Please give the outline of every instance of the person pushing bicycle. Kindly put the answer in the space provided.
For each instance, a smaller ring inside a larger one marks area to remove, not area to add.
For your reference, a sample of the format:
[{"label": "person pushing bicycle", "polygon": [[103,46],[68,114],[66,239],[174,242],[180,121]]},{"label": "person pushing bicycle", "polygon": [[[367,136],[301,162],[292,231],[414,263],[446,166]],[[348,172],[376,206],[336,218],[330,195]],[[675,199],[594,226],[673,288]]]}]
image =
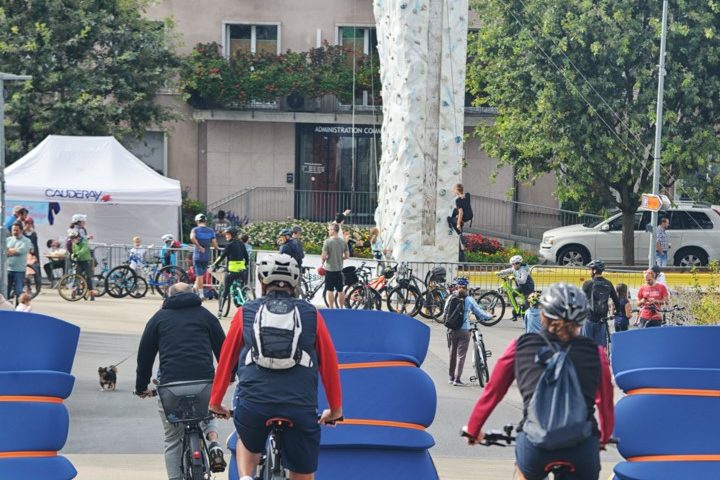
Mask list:
[{"label": "person pushing bicycle", "polygon": [[509,261],[511,267],[500,271],[496,274],[502,277],[512,275],[514,276],[518,291],[522,293],[525,299],[524,302],[524,308],[527,309],[528,305],[527,298],[534,292],[535,288],[534,281],[531,275],[529,267],[523,260],[522,256],[518,255],[513,255]]},{"label": "person pushing bicycle", "polygon": [[[496,364],[489,381],[463,429],[470,445],[483,442],[483,425],[516,379],[523,401],[523,418],[519,425],[516,443],[516,463],[518,478],[529,480],[544,480],[547,475],[546,466],[559,462],[566,462],[575,468],[574,479],[598,480],[600,469],[599,449],[610,441],[614,425],[613,386],[605,349],[578,332],[589,311],[587,297],[578,287],[558,282],[544,290],[540,301],[543,332],[525,334],[511,342]],[[573,439],[561,448],[547,449],[537,441],[538,417],[552,418],[554,412],[558,417],[567,412],[540,411],[531,400],[535,397],[542,379],[547,375],[546,365],[560,353],[570,361],[576,372],[575,391],[581,399],[579,404],[566,405],[561,391],[559,402],[547,402],[548,408],[559,409],[567,407],[576,412],[582,408],[587,415],[580,414],[584,428],[573,431],[561,431],[566,439]],[[599,409],[599,426],[594,417],[594,405]]]},{"label": "person pushing bicycle", "polygon": [[[238,465],[240,480],[253,480],[270,430],[266,423],[270,418],[283,417],[292,421],[292,427],[282,431],[283,462],[293,480],[312,480],[318,464],[320,433],[320,426],[342,417],[342,395],[336,351],[322,316],[311,303],[294,297],[301,273],[294,258],[286,254],[269,254],[257,263],[258,278],[261,283],[263,297],[245,304],[237,312],[231,324],[217,367],[210,400],[210,410],[220,417],[229,418],[231,412],[221,403],[236,367],[238,380],[233,418],[239,439],[237,443]],[[317,412],[318,376],[322,379],[330,408],[323,411],[318,421]]]},{"label": "person pushing bicycle", "polygon": [[211,266],[214,270],[222,262],[227,258],[227,271],[223,280],[224,284],[223,295],[227,302],[230,291],[230,287],[235,280],[240,280],[244,283],[248,280],[245,273],[249,264],[249,257],[244,243],[238,237],[238,232],[237,228],[232,226],[225,229],[223,233],[227,242],[225,248],[222,253]]}]

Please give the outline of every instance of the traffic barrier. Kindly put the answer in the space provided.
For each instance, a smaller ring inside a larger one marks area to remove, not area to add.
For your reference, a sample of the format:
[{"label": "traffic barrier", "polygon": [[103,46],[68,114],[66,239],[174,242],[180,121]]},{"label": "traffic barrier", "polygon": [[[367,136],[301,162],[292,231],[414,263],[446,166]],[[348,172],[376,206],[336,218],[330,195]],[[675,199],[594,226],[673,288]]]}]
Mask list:
[{"label": "traffic barrier", "polygon": [[616,418],[615,435],[618,439],[618,450],[627,460],[615,466],[615,478],[619,480],[653,480],[703,478],[720,478],[720,451],[715,440],[715,432],[720,426],[720,416],[717,412],[720,405],[720,361],[717,355],[717,345],[720,340],[720,327],[673,327],[643,329],[615,333],[612,338],[613,350],[612,363],[616,382],[627,394],[615,406]]},{"label": "traffic barrier", "polygon": [[79,336],[80,329],[73,325],[45,315],[21,312],[2,312],[0,316],[0,423],[0,478],[41,478],[45,480],[63,480],[75,478],[77,472],[70,462],[57,454],[66,442],[69,425],[69,413],[62,401],[69,396],[75,379],[70,374]]},{"label": "traffic barrier", "polygon": [[[316,479],[321,480],[365,480],[372,471],[372,478],[380,480],[437,480],[438,476],[428,450],[435,444],[432,437],[426,430],[434,420],[437,398],[434,384],[428,375],[419,368],[426,356],[429,343],[430,328],[422,323],[403,315],[386,312],[346,310],[323,310],[322,312],[338,353],[343,394],[343,412],[345,419],[334,428],[322,428],[319,463]],[[230,480],[237,480],[234,450],[237,440],[234,432],[228,440],[228,447],[233,453],[229,468]],[[320,383],[318,397],[320,409],[327,408],[324,390]]]}]

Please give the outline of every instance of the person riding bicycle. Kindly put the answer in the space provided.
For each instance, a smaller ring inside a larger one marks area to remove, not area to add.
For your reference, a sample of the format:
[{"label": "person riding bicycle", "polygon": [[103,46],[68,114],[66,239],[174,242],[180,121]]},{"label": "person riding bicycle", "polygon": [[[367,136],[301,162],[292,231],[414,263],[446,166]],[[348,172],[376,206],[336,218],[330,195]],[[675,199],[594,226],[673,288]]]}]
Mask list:
[{"label": "person riding bicycle", "polygon": [[523,260],[522,256],[518,255],[513,255],[509,261],[511,267],[503,270],[497,273],[498,276],[506,276],[511,274],[514,276],[518,291],[522,293],[525,297],[524,306],[526,309],[528,306],[527,298],[535,291],[535,285],[528,266]]},{"label": "person riding bicycle", "polygon": [[[234,422],[238,434],[237,451],[240,480],[253,480],[269,431],[266,422],[269,418],[282,417],[292,420],[294,426],[282,432],[283,462],[294,480],[311,480],[317,469],[320,437],[320,425],[342,417],[342,395],[336,351],[322,316],[310,302],[294,298],[300,274],[294,258],[284,254],[269,254],[257,263],[258,279],[261,283],[263,296],[242,306],[237,312],[232,322],[220,357],[211,395],[210,410],[227,419],[231,413],[221,403],[236,366],[238,381]],[[323,411],[319,421],[317,416],[318,375],[321,377],[330,408]]]},{"label": "person riding bicycle", "polygon": [[[571,463],[576,470],[574,478],[585,480],[597,480],[600,472],[599,449],[610,440],[614,426],[613,389],[610,370],[604,347],[597,345],[588,338],[579,334],[580,326],[589,313],[587,297],[578,287],[562,283],[556,283],[545,289],[540,300],[543,331],[539,333],[528,333],[511,342],[497,362],[489,381],[463,429],[469,436],[467,440],[470,445],[482,442],[484,435],[482,429],[489,416],[505,395],[515,378],[523,401],[523,420],[519,423],[516,447],[516,463],[518,478],[529,480],[546,479],[545,466],[559,461]],[[573,446],[550,450],[532,444],[523,428],[536,387],[545,369],[544,360],[554,353],[548,347],[548,342],[565,352],[575,367],[579,386],[586,404],[575,407],[587,409],[587,418],[591,423],[591,435]],[[594,404],[599,409],[599,427],[594,416]]]},{"label": "person riding bicycle", "polygon": [[71,259],[77,264],[77,273],[84,277],[87,285],[90,300],[94,301],[96,293],[93,287],[93,273],[92,256],[87,239],[82,237],[76,229],[69,229],[67,233],[72,245],[71,252]]},{"label": "person riding bicycle", "polygon": [[455,386],[461,386],[465,385],[461,378],[468,349],[471,337],[469,321],[469,314],[472,312],[478,319],[487,320],[491,319],[493,315],[487,314],[476,301],[472,295],[468,295],[468,291],[469,281],[463,277],[457,277],[453,283],[455,290],[453,294],[449,297],[445,308],[447,317],[447,310],[452,308],[453,303],[452,299],[456,297],[463,300],[462,323],[459,328],[455,329],[448,328],[447,333],[447,340],[449,351],[449,383]]},{"label": "person riding bicycle", "polygon": [[238,232],[237,228],[232,226],[225,229],[223,233],[226,240],[226,246],[221,255],[213,262],[212,267],[214,269],[227,258],[227,270],[224,279],[224,286],[223,293],[225,300],[229,299],[230,287],[235,280],[244,280],[243,274],[247,268],[249,261],[249,257],[244,243],[238,237]]},{"label": "person riding bicycle", "polygon": [[582,329],[582,334],[592,339],[599,345],[605,346],[606,340],[607,318],[609,314],[609,301],[612,300],[614,311],[618,311],[618,297],[613,284],[603,276],[605,265],[602,260],[593,260],[587,266],[591,272],[591,279],[584,282],[582,289],[589,301],[590,314]]},{"label": "person riding bicycle", "polygon": [[[191,291],[191,285],[181,282],[170,286],[168,297],[163,301],[162,308],[149,319],[141,338],[137,355],[137,367],[134,393],[142,398],[152,397],[152,391],[148,388],[156,355],[159,355],[159,366],[162,373],[159,377],[160,384],[204,379],[211,380],[214,375],[213,355],[219,360],[221,348],[225,339],[225,334],[217,318],[202,306],[200,298]],[[168,422],[160,404],[160,416],[163,422],[165,437],[165,463],[169,480],[181,480],[182,444],[184,429],[182,424],[174,425]],[[210,466],[213,472],[223,472],[226,465],[222,449],[217,442],[218,435],[217,421],[213,419],[203,423],[203,430],[210,443],[208,447]]]}]

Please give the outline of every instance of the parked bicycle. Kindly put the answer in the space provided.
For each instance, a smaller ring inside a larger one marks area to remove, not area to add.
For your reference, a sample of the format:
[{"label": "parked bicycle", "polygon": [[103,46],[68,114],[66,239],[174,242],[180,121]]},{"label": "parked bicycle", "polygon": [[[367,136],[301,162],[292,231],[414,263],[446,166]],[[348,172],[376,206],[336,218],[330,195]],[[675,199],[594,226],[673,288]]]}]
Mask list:
[{"label": "parked bicycle", "polygon": [[426,287],[423,281],[417,277],[413,275],[413,270],[405,263],[401,263],[397,271],[397,286],[388,291],[387,301],[386,302],[388,309],[392,312],[405,314],[413,317],[417,315],[422,305],[422,292]]},{"label": "parked bicycle", "polygon": [[83,299],[87,300],[89,296],[89,288],[85,276],[79,273],[77,269],[77,263],[73,262],[72,261],[69,272],[62,276],[56,285],[59,295],[65,300],[73,302]]},{"label": "parked bicycle", "polygon": [[662,314],[661,326],[681,326],[688,322],[688,319],[685,313],[686,308],[678,305],[671,306],[673,307],[661,308],[657,310]]},{"label": "parked bicycle", "polygon": [[231,302],[238,308],[242,307],[246,303],[255,299],[255,293],[254,289],[246,285],[239,279],[235,279],[229,287],[228,296],[225,295],[225,289],[227,288],[224,283],[224,277],[226,269],[223,267],[219,267],[213,273],[214,278],[219,282],[218,293],[218,318],[227,317],[229,313]]},{"label": "parked bicycle", "polygon": [[450,287],[446,284],[447,278],[447,273],[444,267],[435,267],[426,274],[425,281],[427,288],[421,295],[421,306],[419,310],[419,314],[426,319],[433,319],[439,323],[443,323],[443,313],[447,299],[451,292]]},{"label": "parked bicycle", "polygon": [[[169,288],[176,283],[181,282],[190,283],[190,278],[186,271],[180,267],[169,265],[163,266],[160,258],[156,256],[153,265],[148,265],[139,255],[129,255],[127,262],[110,270],[106,282],[106,289],[109,295],[119,298],[129,295],[135,298],[140,298],[146,295],[149,289],[165,298],[168,294]],[[134,270],[130,265],[135,264]]]},{"label": "parked bicycle", "polygon": [[471,322],[469,331],[473,340],[473,363],[475,375],[470,377],[471,382],[477,381],[482,388],[489,380],[489,373],[488,358],[492,357],[492,352],[486,349],[481,331],[477,324],[480,322]]},{"label": "parked bicycle", "polygon": [[327,308],[329,305],[326,297],[324,294],[324,277],[316,273],[314,267],[302,267],[302,272],[300,280],[300,292],[301,298],[309,302],[311,302],[319,290],[323,289],[323,300]]},{"label": "parked bicycle", "polygon": [[[514,275],[506,275],[502,276],[498,275],[502,280],[497,290],[487,292],[476,297],[476,300],[485,311],[493,315],[493,319],[485,321],[479,320],[484,326],[492,326],[497,324],[504,316],[506,308],[506,296],[512,311],[512,317],[513,321],[524,318],[526,298],[524,294],[518,290],[513,285]],[[477,295],[479,291],[475,290],[473,296]]]},{"label": "parked bicycle", "polygon": [[370,285],[371,268],[363,261],[359,267],[347,267],[343,269],[344,284],[346,284],[345,299],[345,307],[351,309],[382,310],[382,301],[381,294],[374,288]]}]

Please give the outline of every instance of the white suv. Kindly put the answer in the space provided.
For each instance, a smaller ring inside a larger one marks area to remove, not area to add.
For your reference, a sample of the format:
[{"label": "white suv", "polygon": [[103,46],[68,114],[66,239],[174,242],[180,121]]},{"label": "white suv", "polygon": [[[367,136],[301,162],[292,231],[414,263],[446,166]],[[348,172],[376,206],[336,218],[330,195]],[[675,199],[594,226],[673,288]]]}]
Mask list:
[{"label": "white suv", "polygon": [[[600,259],[608,263],[622,263],[622,215],[618,213],[607,219],[590,224],[567,226],[545,231],[539,250],[540,259],[563,265],[585,265],[592,259]],[[671,245],[668,264],[686,267],[707,265],[710,260],[720,259],[720,207],[707,204],[687,204],[681,203],[669,210],[659,212],[659,218],[669,217],[670,223],[668,232]],[[634,242],[636,262],[642,263],[648,258],[650,235],[646,228],[651,219],[651,211],[638,211],[635,215],[635,237]]]}]

